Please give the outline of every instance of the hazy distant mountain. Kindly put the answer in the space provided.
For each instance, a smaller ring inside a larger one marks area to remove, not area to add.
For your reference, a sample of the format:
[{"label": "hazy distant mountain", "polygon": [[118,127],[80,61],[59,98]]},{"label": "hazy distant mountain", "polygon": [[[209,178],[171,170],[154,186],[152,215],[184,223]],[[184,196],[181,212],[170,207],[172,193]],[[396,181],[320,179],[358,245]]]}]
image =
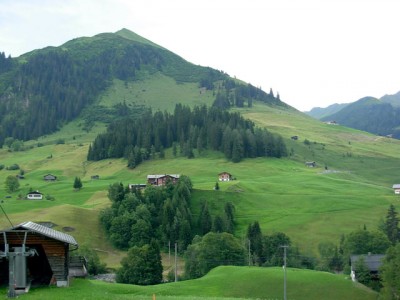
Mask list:
[{"label": "hazy distant mountain", "polygon": [[382,101],[373,97],[366,97],[348,105],[337,112],[328,116],[321,118],[322,121],[331,121],[333,120],[342,125],[380,135],[393,135],[393,137],[400,138],[400,107],[393,107],[393,105]]},{"label": "hazy distant mountain", "polygon": [[389,103],[394,107],[400,107],[400,92],[397,93],[393,95],[385,95],[379,99],[383,102],[388,103]]},{"label": "hazy distant mountain", "polygon": [[312,108],[310,111],[306,112],[304,112],[308,115],[317,119],[320,119],[326,117],[335,113],[339,111],[348,105],[348,103],[345,103],[341,104],[335,103],[325,108],[317,107]]}]

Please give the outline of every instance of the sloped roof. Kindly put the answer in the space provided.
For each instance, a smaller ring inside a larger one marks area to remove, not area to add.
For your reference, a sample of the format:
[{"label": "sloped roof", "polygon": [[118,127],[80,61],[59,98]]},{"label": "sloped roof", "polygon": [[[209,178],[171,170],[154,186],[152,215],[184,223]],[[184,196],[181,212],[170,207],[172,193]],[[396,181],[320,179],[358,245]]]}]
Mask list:
[{"label": "sloped roof", "polygon": [[364,261],[366,265],[370,271],[378,271],[381,266],[383,262],[382,260],[386,256],[382,254],[368,254],[366,255],[353,255],[350,257],[352,268],[355,269],[356,262],[362,257],[364,258]]},{"label": "sloped roof", "polygon": [[147,179],[155,179],[162,178],[168,176],[173,177],[177,179],[181,176],[178,174],[157,174],[155,175],[147,175]]},{"label": "sloped roof", "polygon": [[78,246],[78,244],[74,238],[70,235],[53,229],[33,222],[29,221],[20,224],[8,230],[3,230],[6,231],[11,232],[14,230],[28,230],[45,236],[54,239],[70,244],[76,246]]},{"label": "sloped roof", "polygon": [[400,189],[400,184],[393,184],[393,187],[391,188],[396,189]]}]

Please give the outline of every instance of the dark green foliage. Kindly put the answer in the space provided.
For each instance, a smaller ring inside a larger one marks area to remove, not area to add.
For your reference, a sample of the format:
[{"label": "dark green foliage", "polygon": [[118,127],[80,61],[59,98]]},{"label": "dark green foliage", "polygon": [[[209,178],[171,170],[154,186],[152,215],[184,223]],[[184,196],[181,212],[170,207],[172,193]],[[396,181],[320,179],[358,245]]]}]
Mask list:
[{"label": "dark green foliage", "polygon": [[[264,262],[264,265],[269,266],[282,266],[283,264],[284,250],[282,246],[291,246],[291,241],[289,237],[285,234],[281,232],[277,232],[263,237],[263,254],[262,258]],[[289,266],[294,266],[291,262],[293,259],[293,255],[291,259],[291,251],[296,250],[295,248],[290,247],[287,254],[289,258],[287,264]],[[294,260],[298,258],[294,257]]]},{"label": "dark green foliage", "polygon": [[10,175],[6,177],[5,184],[5,188],[7,192],[11,193],[17,191],[20,185],[18,180],[15,176],[11,175]]},{"label": "dark green foliage", "polygon": [[381,269],[381,273],[383,288],[381,294],[383,299],[392,300],[399,299],[400,291],[400,245],[399,243],[395,246],[389,248],[383,261],[383,265]]},{"label": "dark green foliage", "polygon": [[247,234],[246,239],[247,237],[250,248],[250,252],[252,257],[252,262],[250,263],[260,265],[264,262],[263,259],[263,239],[260,226],[258,222],[256,221],[253,223],[248,225]]},{"label": "dark green foliage", "polygon": [[227,202],[224,207],[225,225],[225,231],[229,233],[234,233],[235,219],[235,209],[234,205],[230,202]]},{"label": "dark green foliage", "polygon": [[212,231],[218,233],[225,232],[225,226],[224,221],[221,216],[217,215],[216,215],[213,221],[212,227]]},{"label": "dark green foliage", "polygon": [[271,133],[265,129],[255,128],[254,123],[244,119],[237,113],[230,113],[216,108],[196,107],[192,110],[188,107],[177,104],[173,114],[158,112],[154,114],[147,112],[139,118],[133,119],[129,118],[110,124],[106,133],[98,135],[88,151],[88,160],[99,160],[107,158],[115,158],[124,157],[128,159],[128,167],[134,168],[144,160],[155,157],[157,152],[161,153],[167,148],[172,147],[176,150],[176,144],[179,143],[182,154],[190,159],[194,157],[193,149],[200,146],[200,151],[207,149],[222,151],[226,157],[234,162],[238,162],[247,157],[280,157],[288,155],[282,137]]},{"label": "dark green foliage", "polygon": [[255,87],[250,84],[246,85],[241,84],[237,84],[234,80],[230,79],[225,79],[222,84],[223,89],[220,89],[213,104],[213,106],[225,109],[232,107],[244,107],[247,102],[247,107],[252,107],[253,101],[255,100],[274,105],[285,105],[280,101],[279,97],[275,97],[272,92],[269,94],[260,89]]},{"label": "dark green foliage", "polygon": [[212,227],[212,218],[208,208],[208,204],[206,200],[202,203],[201,212],[199,218],[199,224],[200,234],[203,235],[204,235],[211,231]]},{"label": "dark green foliage", "polygon": [[192,243],[188,248],[185,254],[186,259],[185,268],[185,276],[188,278],[197,278],[204,275],[213,268],[222,265],[244,265],[245,261],[245,250],[238,239],[237,239],[232,235],[228,233],[218,233],[210,232],[202,238],[198,237],[198,236],[194,238]]},{"label": "dark green foliage", "polygon": [[342,254],[340,253],[340,249],[334,244],[330,242],[326,242],[324,243],[320,243],[318,246],[319,253],[321,258],[320,263],[318,267],[321,270],[325,271],[338,272],[343,270],[344,263]]},{"label": "dark green foliage", "polygon": [[369,252],[375,254],[384,254],[391,244],[386,235],[379,231],[370,231],[361,229],[356,231],[352,232],[346,236],[343,245],[343,250],[346,258],[353,254],[368,254]]},{"label": "dark green foliage", "polygon": [[393,245],[394,245],[398,242],[400,238],[399,219],[397,215],[398,215],[395,208],[393,204],[391,204],[388,210],[385,223],[384,224],[384,232]]},{"label": "dark green foliage", "polygon": [[75,177],[74,184],[73,183],[73,188],[76,190],[80,190],[82,187],[82,183],[80,177]]},{"label": "dark green foliage", "polygon": [[163,267],[162,269],[160,250],[158,245],[154,240],[149,244],[147,244],[140,247],[135,246],[129,249],[127,257],[123,258],[121,262],[122,267],[117,272],[116,280],[120,283],[124,283],[140,285],[152,285],[161,283],[162,279],[162,275]]},{"label": "dark green foliage", "polygon": [[371,279],[370,271],[368,268],[368,267],[365,262],[365,259],[362,255],[357,261],[355,264],[356,276],[357,281],[367,286],[369,286],[371,282],[372,278]]},{"label": "dark green foliage", "polygon": [[189,177],[182,175],[176,184],[168,182],[165,187],[147,187],[143,195],[140,191],[125,189],[122,183],[115,183],[109,186],[108,196],[112,202],[112,207],[104,210],[100,213],[100,222],[103,225],[110,240],[117,248],[124,249],[135,246],[140,247],[147,244],[153,239],[161,240],[165,246],[170,242],[177,242],[180,250],[184,250],[193,238],[192,227],[192,218],[189,206],[191,196],[192,184]]},{"label": "dark green foliage", "polygon": [[6,166],[6,170],[19,170],[20,168],[21,167],[17,164],[13,164],[11,165],[7,167]]},{"label": "dark green foliage", "polygon": [[107,272],[106,265],[106,264],[101,262],[97,253],[94,249],[91,248],[87,245],[83,245],[79,247],[78,251],[74,252],[72,252],[72,255],[79,256],[83,256],[86,258],[87,262],[87,269],[89,274],[94,275],[105,273]]}]

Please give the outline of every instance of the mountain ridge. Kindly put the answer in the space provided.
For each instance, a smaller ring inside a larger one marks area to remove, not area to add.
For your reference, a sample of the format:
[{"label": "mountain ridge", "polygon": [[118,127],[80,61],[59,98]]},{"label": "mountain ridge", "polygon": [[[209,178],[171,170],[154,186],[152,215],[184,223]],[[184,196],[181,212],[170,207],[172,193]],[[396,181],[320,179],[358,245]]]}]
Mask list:
[{"label": "mountain ridge", "polygon": [[305,113],[311,116],[322,121],[334,121],[342,125],[356,129],[366,131],[375,134],[388,136],[396,138],[400,138],[400,132],[399,128],[400,124],[400,92],[393,95],[385,95],[379,99],[371,96],[364,97],[354,102],[340,105],[332,105],[325,108],[314,108],[310,111]]}]

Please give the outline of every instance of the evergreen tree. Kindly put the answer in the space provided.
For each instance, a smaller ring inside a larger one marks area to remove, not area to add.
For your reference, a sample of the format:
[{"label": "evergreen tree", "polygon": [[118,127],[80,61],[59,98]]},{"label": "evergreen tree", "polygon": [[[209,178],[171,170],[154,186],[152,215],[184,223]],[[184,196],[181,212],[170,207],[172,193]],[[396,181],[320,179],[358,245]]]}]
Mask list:
[{"label": "evergreen tree", "polygon": [[80,177],[75,177],[74,184],[73,183],[73,188],[76,190],[80,190],[82,187],[82,183]]},{"label": "evergreen tree", "polygon": [[212,227],[212,231],[218,233],[224,232],[225,230],[224,222],[221,216],[217,215],[218,216],[215,216]]},{"label": "evergreen tree", "polygon": [[393,204],[391,204],[388,210],[385,223],[384,224],[384,231],[388,238],[394,246],[397,242],[398,242],[400,237],[399,220],[398,215],[395,208]]},{"label": "evergreen tree", "polygon": [[249,224],[247,232],[247,237],[248,241],[250,244],[250,251],[252,255],[253,263],[258,263],[256,264],[261,265],[263,261],[262,260],[263,253],[262,236],[261,230],[258,221],[256,221],[251,224]]},{"label": "evergreen tree", "polygon": [[203,235],[211,231],[212,227],[212,220],[211,215],[208,209],[208,205],[207,201],[203,201],[200,215],[199,220],[199,225],[200,233]]},{"label": "evergreen tree", "polygon": [[235,209],[234,205],[230,202],[227,202],[224,207],[225,220],[226,226],[226,232],[231,233],[233,234],[234,232],[235,219],[234,215]]},{"label": "evergreen tree", "polygon": [[382,280],[383,287],[381,295],[384,299],[390,300],[399,299],[400,291],[400,242],[395,246],[389,248],[383,261],[383,264],[381,268]]}]

